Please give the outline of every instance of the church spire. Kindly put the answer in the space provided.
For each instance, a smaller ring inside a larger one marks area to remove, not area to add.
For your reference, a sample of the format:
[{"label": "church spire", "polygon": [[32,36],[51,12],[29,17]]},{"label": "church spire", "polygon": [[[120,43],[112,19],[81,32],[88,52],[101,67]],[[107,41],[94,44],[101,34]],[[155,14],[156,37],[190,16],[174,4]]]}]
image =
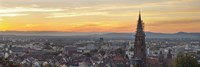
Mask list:
[{"label": "church spire", "polygon": [[138,21],[141,21],[141,14],[139,10],[139,14]]},{"label": "church spire", "polygon": [[139,15],[138,19],[137,28],[136,34],[139,35],[144,35],[143,26],[144,28],[143,23],[141,16],[141,12],[139,10]]},{"label": "church spire", "polygon": [[143,30],[143,22],[141,18],[141,13],[139,12],[138,22],[137,25],[137,29],[135,30],[137,30],[135,35],[134,50],[134,55],[135,63],[135,67],[146,67],[146,51],[145,38],[145,34]]}]

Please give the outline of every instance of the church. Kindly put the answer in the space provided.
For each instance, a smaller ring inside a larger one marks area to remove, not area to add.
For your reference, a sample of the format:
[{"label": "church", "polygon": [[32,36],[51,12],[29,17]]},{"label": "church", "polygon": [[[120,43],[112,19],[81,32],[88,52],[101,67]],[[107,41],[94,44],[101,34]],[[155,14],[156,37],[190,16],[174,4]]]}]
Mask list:
[{"label": "church", "polygon": [[144,25],[143,21],[141,17],[141,13],[139,11],[139,16],[138,18],[136,31],[135,38],[134,47],[133,52],[134,50],[134,55],[132,59],[130,60],[132,65],[129,67],[169,67],[172,57],[171,50],[169,50],[169,51],[166,58],[164,56],[162,53],[162,51],[160,51],[159,56],[153,59],[152,58],[152,57],[147,56],[147,51],[146,47],[147,49],[145,42],[145,38]]}]

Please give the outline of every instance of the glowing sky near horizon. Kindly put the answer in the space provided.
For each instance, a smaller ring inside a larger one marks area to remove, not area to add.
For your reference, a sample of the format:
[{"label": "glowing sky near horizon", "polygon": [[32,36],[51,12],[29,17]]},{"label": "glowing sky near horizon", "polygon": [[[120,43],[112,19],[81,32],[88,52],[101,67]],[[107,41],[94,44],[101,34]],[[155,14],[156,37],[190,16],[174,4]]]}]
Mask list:
[{"label": "glowing sky near horizon", "polygon": [[141,11],[142,13],[142,18],[145,24],[145,31],[152,32],[174,33],[175,32],[200,32],[200,0],[0,0],[0,31],[56,31],[79,32],[135,32],[138,15],[138,12]]}]

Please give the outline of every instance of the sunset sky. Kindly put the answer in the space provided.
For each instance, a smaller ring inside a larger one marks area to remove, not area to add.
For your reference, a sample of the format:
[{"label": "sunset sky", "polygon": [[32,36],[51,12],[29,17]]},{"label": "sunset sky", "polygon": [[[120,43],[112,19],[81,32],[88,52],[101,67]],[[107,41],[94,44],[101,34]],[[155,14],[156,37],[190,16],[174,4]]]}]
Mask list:
[{"label": "sunset sky", "polygon": [[0,31],[55,31],[78,32],[135,32],[136,29],[136,25],[138,17],[138,12],[141,11],[143,20],[145,24],[145,31],[152,32],[172,33],[179,32],[200,32],[200,0],[0,0]]}]

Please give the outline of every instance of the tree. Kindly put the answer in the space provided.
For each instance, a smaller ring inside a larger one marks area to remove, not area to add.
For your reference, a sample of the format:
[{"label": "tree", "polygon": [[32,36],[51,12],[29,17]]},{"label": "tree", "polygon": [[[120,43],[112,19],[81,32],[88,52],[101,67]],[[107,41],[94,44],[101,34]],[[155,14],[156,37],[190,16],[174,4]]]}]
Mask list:
[{"label": "tree", "polygon": [[175,64],[173,65],[169,65],[172,67],[200,67],[200,65],[198,63],[196,57],[195,59],[195,55],[191,54],[185,54],[179,53],[177,56],[176,61],[175,59]]},{"label": "tree", "polygon": [[51,67],[51,65],[50,64],[46,64],[42,67]]},{"label": "tree", "polygon": [[102,51],[99,51],[102,56],[104,56],[106,52],[101,50]]},{"label": "tree", "polygon": [[116,53],[119,54],[125,55],[125,50],[122,50],[122,48],[118,48],[117,50],[116,48]]},{"label": "tree", "polygon": [[0,57],[0,66],[7,67],[20,67],[20,64],[12,61],[8,61],[10,60],[8,58]]},{"label": "tree", "polygon": [[87,57],[91,57],[93,56],[89,53],[85,53],[83,54]]}]

